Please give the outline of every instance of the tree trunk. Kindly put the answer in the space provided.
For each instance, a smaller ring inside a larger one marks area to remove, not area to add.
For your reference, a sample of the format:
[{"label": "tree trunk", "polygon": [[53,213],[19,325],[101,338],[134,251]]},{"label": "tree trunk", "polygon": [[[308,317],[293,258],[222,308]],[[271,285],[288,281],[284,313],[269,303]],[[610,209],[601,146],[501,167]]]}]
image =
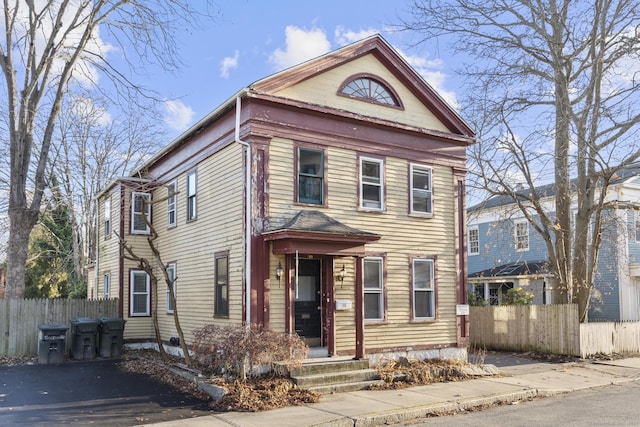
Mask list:
[{"label": "tree trunk", "polygon": [[10,207],[9,212],[10,228],[7,252],[7,279],[5,293],[5,298],[23,298],[25,289],[25,268],[27,259],[29,239],[32,230],[38,219],[38,213],[25,208]]},{"label": "tree trunk", "polygon": [[578,310],[580,322],[584,322],[586,318],[589,303],[590,293],[590,287],[588,281],[588,269],[589,261],[588,257],[589,245],[588,238],[590,222],[589,216],[584,214],[584,209],[579,209],[576,215],[575,222],[575,233],[573,269],[574,291],[574,297],[575,301],[578,305]]},{"label": "tree trunk", "polygon": [[157,312],[158,299],[157,284],[157,279],[151,270],[146,273],[150,275],[151,289],[152,294],[153,292],[152,311],[152,316],[154,327],[154,329],[159,351],[163,360],[167,359],[167,354],[164,348],[162,338],[160,333]]},{"label": "tree trunk", "polygon": [[178,310],[176,303],[176,299],[172,285],[167,284],[169,291],[170,299],[172,304],[173,310],[173,314],[174,324],[178,335],[180,340],[180,345],[184,355],[185,364],[188,366],[192,366],[193,364],[184,338],[184,334],[181,327],[179,319]]}]

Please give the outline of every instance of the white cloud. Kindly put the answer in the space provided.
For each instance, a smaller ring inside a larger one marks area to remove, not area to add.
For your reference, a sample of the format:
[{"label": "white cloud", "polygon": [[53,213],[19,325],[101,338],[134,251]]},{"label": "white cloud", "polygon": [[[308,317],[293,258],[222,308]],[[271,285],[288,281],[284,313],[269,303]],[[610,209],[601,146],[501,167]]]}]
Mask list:
[{"label": "white cloud", "polygon": [[276,70],[281,70],[308,60],[326,53],[331,50],[331,45],[324,30],[316,28],[309,30],[302,29],[295,26],[287,26],[285,32],[286,42],[286,46],[284,50],[278,48],[269,55],[269,62],[273,65]]},{"label": "white cloud", "polygon": [[194,111],[180,100],[168,100],[164,102],[165,111],[164,118],[165,123],[170,127],[175,130],[181,131],[186,130],[191,123],[194,115]]},{"label": "white cloud", "polygon": [[237,49],[233,57],[225,57],[221,62],[220,72],[220,76],[226,79],[229,77],[229,71],[238,67],[239,53]]},{"label": "white cloud", "polygon": [[341,26],[339,26],[335,29],[334,34],[337,42],[342,46],[358,41],[373,35],[379,33],[380,31],[374,28],[362,29],[359,31],[348,30]]},{"label": "white cloud", "polygon": [[442,70],[444,66],[443,62],[439,59],[428,59],[420,56],[412,55],[408,55],[397,47],[396,49],[404,58],[432,87],[449,105],[455,109],[459,109],[459,104],[455,92],[445,89],[445,81],[447,76]]}]

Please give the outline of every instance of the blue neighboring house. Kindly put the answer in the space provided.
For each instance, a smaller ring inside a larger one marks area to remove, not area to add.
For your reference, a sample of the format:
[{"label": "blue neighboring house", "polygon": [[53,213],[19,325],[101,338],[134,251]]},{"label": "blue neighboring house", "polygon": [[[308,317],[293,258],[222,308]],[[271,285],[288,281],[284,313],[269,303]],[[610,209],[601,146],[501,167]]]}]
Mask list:
[{"label": "blue neighboring house", "polygon": [[[534,304],[547,304],[562,303],[556,292],[556,281],[550,269],[547,250],[544,241],[518,209],[511,198],[504,196],[496,196],[468,209],[467,235],[469,295],[485,299],[490,305],[499,305],[508,289],[520,287],[534,294]],[[618,171],[608,190],[607,199],[611,206],[604,212],[605,220],[602,231],[602,239],[588,317],[592,320],[627,321],[640,320],[640,163]],[[546,185],[535,189],[546,196],[544,200],[551,213],[554,208],[554,185]]]}]

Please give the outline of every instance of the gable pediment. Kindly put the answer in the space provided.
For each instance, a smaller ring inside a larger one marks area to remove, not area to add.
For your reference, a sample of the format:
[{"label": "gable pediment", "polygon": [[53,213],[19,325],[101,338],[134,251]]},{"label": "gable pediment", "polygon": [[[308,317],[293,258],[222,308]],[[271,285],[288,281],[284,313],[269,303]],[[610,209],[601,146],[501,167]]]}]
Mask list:
[{"label": "gable pediment", "polygon": [[[377,35],[286,70],[256,82],[251,87],[252,91],[355,113],[361,115],[404,124],[410,126],[469,137],[473,137],[474,133],[452,108],[435,92],[399,54],[378,35]],[[346,96],[340,96],[340,90],[344,83],[352,76],[366,73],[377,78],[389,85],[400,100],[401,108],[369,102]]]}]

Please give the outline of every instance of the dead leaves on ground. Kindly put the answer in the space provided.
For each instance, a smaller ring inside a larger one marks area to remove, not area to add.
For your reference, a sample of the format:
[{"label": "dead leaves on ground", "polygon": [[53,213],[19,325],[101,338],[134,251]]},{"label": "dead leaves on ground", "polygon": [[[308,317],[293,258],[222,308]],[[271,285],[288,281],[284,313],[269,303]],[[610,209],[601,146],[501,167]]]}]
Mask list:
[{"label": "dead leaves on ground", "polygon": [[[225,387],[229,392],[220,401],[216,402],[211,401],[210,406],[214,411],[225,412],[233,411],[252,412],[264,411],[277,408],[315,402],[319,401],[319,394],[308,390],[297,388],[288,378],[267,376],[248,379],[245,383],[238,381],[227,382],[221,378],[216,378],[209,380],[213,384]],[[171,357],[164,361],[158,353],[152,350],[145,350],[141,351],[125,351],[121,365],[125,370],[151,376],[156,379],[204,400],[211,400],[210,396],[198,389],[196,384],[169,370],[168,365],[181,361],[182,359]]]},{"label": "dead leaves on ground", "polygon": [[401,357],[397,360],[386,360],[379,364],[377,369],[381,378],[385,383],[382,385],[371,387],[377,389],[386,389],[390,388],[394,389],[440,382],[459,381],[470,377],[462,371],[462,367],[467,363],[455,360],[435,359],[418,360]]}]

